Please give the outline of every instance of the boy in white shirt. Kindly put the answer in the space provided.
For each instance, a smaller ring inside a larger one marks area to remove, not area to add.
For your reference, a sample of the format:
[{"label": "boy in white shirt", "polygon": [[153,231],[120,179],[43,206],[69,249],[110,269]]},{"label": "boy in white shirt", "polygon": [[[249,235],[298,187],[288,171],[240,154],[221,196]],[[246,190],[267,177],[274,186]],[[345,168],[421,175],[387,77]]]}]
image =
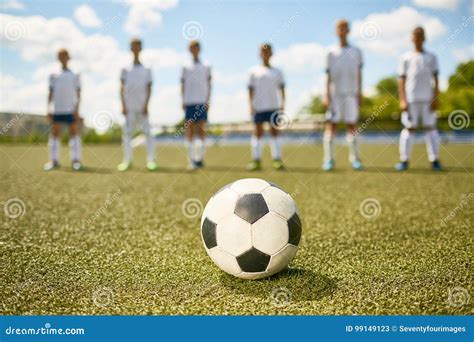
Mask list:
[{"label": "boy in white shirt", "polygon": [[425,139],[428,157],[434,171],[439,171],[443,169],[439,161],[439,148],[440,140],[436,125],[436,116],[435,111],[437,107],[438,83],[438,67],[437,60],[435,55],[424,50],[423,46],[425,39],[424,29],[421,27],[416,27],[412,34],[412,41],[414,44],[414,50],[406,53],[401,57],[400,64],[398,69],[399,79],[399,86],[400,108],[402,112],[402,123],[405,128],[402,131],[400,137],[400,161],[395,168],[399,171],[403,171],[408,169],[413,137],[420,120],[425,132]]},{"label": "boy in white shirt", "polygon": [[[188,169],[202,168],[204,164],[206,126],[211,90],[211,75],[210,66],[200,61],[199,57],[200,49],[200,43],[194,40],[189,43],[189,50],[192,56],[192,62],[184,66],[182,71],[181,84],[183,107],[185,112],[186,130],[186,146],[188,150],[189,162]],[[197,124],[198,137],[194,140],[194,132]]]},{"label": "boy in white shirt", "polygon": [[354,170],[362,170],[362,165],[360,161],[357,143],[357,124],[362,97],[362,53],[358,48],[348,44],[347,37],[350,30],[348,20],[341,19],[336,22],[336,33],[339,38],[339,45],[331,49],[327,57],[327,79],[326,94],[324,102],[327,109],[325,130],[323,139],[324,153],[324,161],[322,167],[324,171],[329,171],[333,169],[335,165],[334,160],[334,140],[337,129],[337,124],[343,120],[347,126],[347,130],[346,139],[349,145],[349,159]]},{"label": "boy in white shirt", "polygon": [[147,169],[153,171],[157,169],[155,160],[154,139],[151,134],[148,112],[148,106],[151,94],[152,80],[152,74],[150,69],[144,67],[141,63],[139,58],[142,47],[142,42],[138,39],[133,39],[130,44],[130,49],[133,54],[134,59],[131,67],[123,69],[121,73],[121,87],[120,94],[122,105],[122,111],[126,120],[122,135],[122,141],[124,153],[124,158],[122,163],[116,168],[120,171],[126,171],[132,166],[132,150],[131,141],[136,121],[140,121],[141,129],[146,136],[147,158]]},{"label": "boy in white shirt", "polygon": [[263,148],[262,137],[264,132],[263,125],[266,122],[270,123],[271,138],[270,142],[271,151],[273,162],[273,167],[278,170],[285,169],[281,159],[281,145],[278,127],[278,116],[282,114],[284,109],[285,95],[285,86],[282,72],[270,65],[270,60],[272,56],[272,48],[270,44],[265,43],[260,46],[260,56],[262,60],[262,64],[252,68],[250,72],[249,82],[248,86],[249,90],[250,110],[255,126],[255,132],[251,139],[251,149],[253,161],[247,166],[247,170],[254,171],[261,169],[261,156]]},{"label": "boy in white shirt", "polygon": [[68,124],[70,138],[69,141],[71,162],[73,170],[77,171],[81,169],[81,164],[80,160],[81,154],[81,141],[79,133],[79,125],[81,120],[79,116],[80,88],[80,84],[79,75],[75,74],[68,68],[69,54],[65,48],[58,51],[58,59],[61,64],[62,68],[61,72],[51,75],[49,79],[48,112],[48,118],[51,124],[51,130],[48,143],[49,149],[50,161],[44,165],[44,170],[49,171],[59,167],[59,155],[61,124]]}]

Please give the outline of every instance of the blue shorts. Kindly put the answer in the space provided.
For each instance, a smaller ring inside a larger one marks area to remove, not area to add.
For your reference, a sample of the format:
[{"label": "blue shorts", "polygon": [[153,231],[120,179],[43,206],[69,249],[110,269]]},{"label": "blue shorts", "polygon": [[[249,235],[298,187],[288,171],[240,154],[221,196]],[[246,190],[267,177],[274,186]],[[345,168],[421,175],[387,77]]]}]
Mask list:
[{"label": "blue shorts", "polygon": [[75,118],[73,114],[71,113],[66,113],[62,114],[53,114],[52,117],[53,123],[58,123],[71,124],[75,122]]},{"label": "blue shorts", "polygon": [[207,117],[208,113],[207,114],[208,106],[205,104],[197,104],[195,105],[189,105],[185,107],[185,119],[187,122],[190,121],[192,122],[207,121]]},{"label": "blue shorts", "polygon": [[272,124],[273,125],[277,125],[277,120],[280,112],[276,109],[271,111],[258,112],[254,115],[253,119],[255,123],[261,123],[268,122]]}]

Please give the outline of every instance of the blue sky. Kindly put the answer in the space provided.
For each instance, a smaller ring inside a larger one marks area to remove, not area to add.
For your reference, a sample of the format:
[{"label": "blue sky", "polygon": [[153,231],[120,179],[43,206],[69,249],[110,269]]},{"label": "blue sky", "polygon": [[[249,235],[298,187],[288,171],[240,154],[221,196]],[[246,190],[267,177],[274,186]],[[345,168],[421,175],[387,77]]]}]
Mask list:
[{"label": "blue sky", "polygon": [[408,34],[415,25],[425,26],[428,37],[427,48],[438,55],[443,87],[459,62],[473,58],[474,14],[471,0],[341,1],[188,1],[167,0],[110,2],[106,1],[46,1],[2,0],[0,7],[1,50],[0,71],[0,110],[31,112],[43,114],[46,110],[47,75],[56,68],[55,55],[57,48],[64,46],[70,49],[73,60],[71,68],[81,73],[83,84],[82,114],[88,124],[96,125],[97,116],[107,112],[118,122],[122,121],[118,96],[118,80],[121,67],[129,63],[128,42],[131,36],[140,36],[145,43],[144,63],[153,68],[154,88],[150,109],[152,122],[156,124],[173,124],[181,119],[179,80],[181,66],[187,57],[187,37],[197,37],[202,41],[204,58],[213,66],[214,86],[210,116],[211,121],[218,122],[247,120],[249,116],[246,89],[247,70],[253,65],[259,63],[257,49],[261,42],[270,40],[275,48],[274,64],[282,69],[286,77],[288,98],[287,109],[293,115],[314,95],[323,92],[325,55],[328,47],[337,42],[333,33],[335,20],[342,17],[352,22],[351,41],[362,49],[365,61],[363,76],[365,93],[371,93],[376,82],[381,78],[395,73],[398,57],[404,51],[411,48]]}]

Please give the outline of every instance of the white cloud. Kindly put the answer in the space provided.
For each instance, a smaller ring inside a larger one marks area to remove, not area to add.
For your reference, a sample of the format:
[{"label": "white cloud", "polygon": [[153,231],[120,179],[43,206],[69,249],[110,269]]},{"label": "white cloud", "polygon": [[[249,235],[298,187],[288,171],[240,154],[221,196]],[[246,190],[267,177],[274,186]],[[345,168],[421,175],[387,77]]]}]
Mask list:
[{"label": "white cloud", "polygon": [[94,9],[88,5],[82,5],[78,7],[77,7],[74,12],[74,17],[80,25],[86,27],[97,28],[102,26],[102,22],[101,20],[97,15]]},{"label": "white cloud", "polygon": [[461,48],[453,49],[452,54],[453,52],[453,56],[457,62],[465,62],[470,60],[474,60],[474,43],[469,46],[464,48]]},{"label": "white cloud", "polygon": [[273,57],[273,62],[275,65],[284,67],[287,71],[303,71],[308,70],[308,68],[314,69],[323,68],[325,64],[327,51],[328,48],[316,43],[298,43],[300,44],[295,44],[286,49],[278,50]]},{"label": "white cloud", "polygon": [[389,55],[397,55],[402,51],[410,47],[411,43],[411,33],[415,26],[423,26],[426,31],[427,41],[435,40],[447,32],[447,28],[438,18],[421,13],[410,7],[404,6],[390,12],[378,13],[374,13],[361,20],[355,21],[352,26],[352,33],[356,41],[362,48],[367,49],[375,53]]},{"label": "white cloud", "polygon": [[0,6],[0,9],[3,10],[22,10],[26,8],[26,7],[23,3],[18,0],[6,0],[8,1],[4,1]]},{"label": "white cloud", "polygon": [[127,0],[126,2],[130,7],[126,21],[124,25],[124,30],[132,35],[140,35],[144,30],[152,28],[160,25],[162,21],[162,16],[161,11],[173,8],[178,5],[178,0],[150,0],[146,1],[140,0]]},{"label": "white cloud", "polygon": [[416,6],[437,9],[442,9],[455,10],[461,2],[461,0],[413,0],[413,2]]}]

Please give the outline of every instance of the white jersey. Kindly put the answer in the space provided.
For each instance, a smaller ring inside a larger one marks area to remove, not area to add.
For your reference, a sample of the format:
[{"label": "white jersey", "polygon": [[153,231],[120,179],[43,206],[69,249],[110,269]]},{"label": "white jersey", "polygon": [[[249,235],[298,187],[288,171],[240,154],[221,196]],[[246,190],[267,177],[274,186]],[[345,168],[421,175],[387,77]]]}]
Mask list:
[{"label": "white jersey", "polygon": [[147,95],[147,88],[152,82],[152,74],[150,69],[145,67],[140,64],[135,64],[131,67],[122,69],[121,76],[121,80],[124,86],[124,95],[126,108],[129,112],[142,113],[143,109],[144,109]]},{"label": "white jersey", "polygon": [[64,69],[60,72],[49,76],[49,87],[52,92],[52,99],[54,107],[54,114],[72,114],[75,110],[78,99],[77,97],[77,93],[80,89],[80,81],[79,76],[68,69]]},{"label": "white jersey", "polygon": [[359,48],[349,45],[342,47],[338,45],[330,48],[330,50],[327,55],[327,72],[330,79],[330,89],[331,95],[356,95],[360,91],[359,86],[359,73],[363,63],[362,54]]},{"label": "white jersey", "polygon": [[184,87],[183,101],[184,105],[206,104],[208,101],[210,92],[209,83],[211,76],[210,66],[204,63],[198,62],[193,62],[183,66],[181,81]]},{"label": "white jersey", "polygon": [[281,107],[281,101],[280,90],[284,85],[284,80],[282,72],[278,69],[271,67],[267,67],[263,65],[259,65],[251,68],[248,86],[254,91],[252,104],[256,112],[274,111]]},{"label": "white jersey", "polygon": [[406,97],[408,102],[422,102],[431,101],[433,97],[432,77],[438,73],[438,65],[436,57],[434,54],[427,52],[423,52],[409,51],[402,55],[398,69],[398,75],[401,77],[405,77],[405,89]]}]

